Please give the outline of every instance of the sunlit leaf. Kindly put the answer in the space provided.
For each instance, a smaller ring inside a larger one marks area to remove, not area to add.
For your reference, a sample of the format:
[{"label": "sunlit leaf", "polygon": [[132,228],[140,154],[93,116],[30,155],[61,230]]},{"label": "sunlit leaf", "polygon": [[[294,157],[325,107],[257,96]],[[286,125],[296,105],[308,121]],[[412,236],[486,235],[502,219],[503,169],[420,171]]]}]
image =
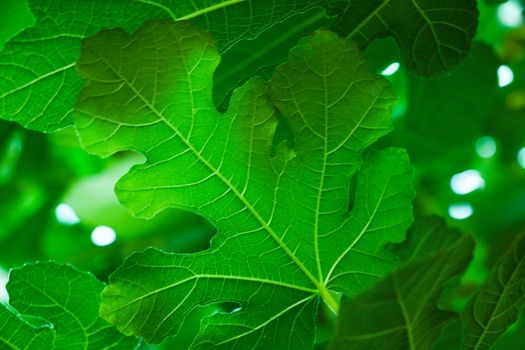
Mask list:
[{"label": "sunlit leaf", "polygon": [[[336,312],[338,305],[333,292],[355,294],[396,266],[397,258],[385,248],[386,243],[402,241],[411,222],[412,172],[404,151],[396,149],[372,152],[363,163],[361,152],[390,130],[389,112],[394,99],[386,80],[370,72],[362,55],[352,43],[324,30],[304,40],[291,52],[288,62],[277,70],[270,83],[254,78],[234,92],[229,109],[223,114],[217,112],[212,101],[212,75],[220,58],[210,36],[187,23],[149,22],[132,37],[119,30],[106,31],[85,42],[78,68],[86,83],[76,108],[75,123],[83,144],[90,151],[106,156],[122,149],[134,149],[146,155],[146,163],[134,167],[117,185],[117,192],[122,202],[138,215],[151,216],[168,207],[180,207],[197,212],[209,219],[219,230],[208,251],[192,255],[169,254],[153,249],[134,254],[111,276],[109,285],[103,293],[102,315],[126,334],[142,335],[148,342],[158,342],[177,332],[186,314],[199,305],[225,301],[237,302],[242,309],[230,314],[217,314],[204,320],[194,348],[244,349],[258,347],[277,349],[300,349],[313,347],[318,302],[323,301]],[[276,105],[281,118],[286,118],[295,136],[294,148],[283,142],[273,150],[272,138],[278,123],[277,111],[271,101]],[[357,173],[357,188],[349,213],[349,179]]]},{"label": "sunlit leaf", "polygon": [[[89,273],[81,272],[68,265],[61,265],[51,262],[43,262],[28,265],[11,270],[8,288],[10,299],[10,304],[16,311],[0,305],[0,347],[11,349],[73,349],[134,349],[138,340],[125,337],[109,324],[100,318],[98,313],[100,299],[99,295],[104,285]],[[33,319],[42,325],[34,326],[27,321]]]}]

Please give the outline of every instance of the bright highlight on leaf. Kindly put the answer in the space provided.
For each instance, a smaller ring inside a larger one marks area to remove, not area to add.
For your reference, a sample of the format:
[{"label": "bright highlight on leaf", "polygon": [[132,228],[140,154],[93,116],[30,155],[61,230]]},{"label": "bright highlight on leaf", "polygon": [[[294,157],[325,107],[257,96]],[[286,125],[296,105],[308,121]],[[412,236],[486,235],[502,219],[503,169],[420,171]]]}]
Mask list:
[{"label": "bright highlight on leaf", "polygon": [[511,68],[506,65],[502,65],[498,68],[497,72],[498,76],[498,83],[499,87],[504,87],[509,85],[513,82],[514,78],[514,74]]},{"label": "bright highlight on leaf", "polygon": [[114,229],[110,227],[106,226],[98,226],[92,231],[91,236],[91,240],[95,245],[100,246],[106,246],[112,244],[116,239],[116,233]]},{"label": "bright highlight on leaf", "polygon": [[58,222],[66,226],[78,224],[80,220],[77,214],[74,209],[70,206],[66,204],[59,204],[55,209],[55,215]]},{"label": "bright highlight on leaf", "polygon": [[521,168],[525,169],[525,147],[524,147],[520,149],[517,154],[517,161]]},{"label": "bright highlight on leaf", "polygon": [[472,169],[456,174],[452,177],[450,182],[450,186],[454,193],[464,195],[485,187],[485,182],[479,171]]},{"label": "bright highlight on leaf", "polygon": [[522,14],[524,9],[522,3],[518,0],[509,0],[504,3],[498,6],[497,15],[499,20],[502,25],[509,27],[520,27],[523,23],[523,16]]},{"label": "bright highlight on leaf", "polygon": [[496,154],[497,148],[496,142],[493,138],[489,136],[485,136],[478,139],[476,143],[476,151],[479,156],[483,158],[490,158],[494,156]]},{"label": "bright highlight on leaf", "polygon": [[[405,152],[399,149],[375,150],[362,160],[362,151],[391,129],[390,111],[395,101],[387,80],[371,72],[358,48],[349,41],[330,32],[320,31],[302,40],[291,52],[287,63],[279,67],[268,83],[259,78],[252,79],[233,93],[228,111],[219,114],[212,102],[212,76],[220,58],[210,35],[188,23],[148,22],[131,37],[120,30],[105,31],[84,42],[78,70],[86,82],[75,110],[75,124],[85,148],[105,156],[124,149],[136,150],[146,155],[147,161],[132,168],[116,185],[119,199],[136,214],[149,217],[168,207],[177,207],[197,212],[211,221],[218,231],[208,250],[194,254],[170,254],[155,249],[133,254],[110,278],[110,283],[102,295],[101,315],[125,333],[142,336],[149,342],[159,342],[178,331],[187,314],[197,306],[224,301],[239,303],[241,310],[230,314],[216,314],[203,320],[200,332],[193,344],[194,349],[304,349],[313,347],[318,305],[322,301],[337,313],[339,307],[334,293],[354,295],[397,266],[397,257],[386,249],[386,244],[402,241],[412,220],[412,172]],[[284,142],[274,147],[273,137],[280,118],[285,118],[294,135],[294,149]],[[357,176],[357,190],[349,213],[349,183],[352,176]]]},{"label": "bright highlight on leaf", "polygon": [[463,220],[468,218],[473,215],[474,211],[474,210],[471,204],[467,202],[462,202],[464,203],[458,203],[450,205],[448,211],[450,217],[457,220]]},{"label": "bright highlight on leaf", "polygon": [[395,62],[391,64],[388,67],[383,70],[381,74],[384,76],[390,76],[396,73],[400,67],[400,63],[399,62]]}]

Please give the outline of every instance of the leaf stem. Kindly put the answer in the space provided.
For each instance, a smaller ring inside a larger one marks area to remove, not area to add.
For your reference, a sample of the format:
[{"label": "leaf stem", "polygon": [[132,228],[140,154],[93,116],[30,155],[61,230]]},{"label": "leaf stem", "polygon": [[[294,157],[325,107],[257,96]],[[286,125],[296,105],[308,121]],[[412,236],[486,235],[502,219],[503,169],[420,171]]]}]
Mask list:
[{"label": "leaf stem", "polygon": [[333,313],[337,316],[339,312],[339,304],[333,296],[326,286],[319,286],[319,290],[321,297]]}]

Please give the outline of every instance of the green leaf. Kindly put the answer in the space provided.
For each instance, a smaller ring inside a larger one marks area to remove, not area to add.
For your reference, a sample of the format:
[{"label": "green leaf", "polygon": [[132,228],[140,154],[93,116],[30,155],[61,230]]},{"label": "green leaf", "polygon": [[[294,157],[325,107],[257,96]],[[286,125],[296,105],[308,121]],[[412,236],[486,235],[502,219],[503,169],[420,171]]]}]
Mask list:
[{"label": "green leaf", "polygon": [[[196,254],[169,254],[153,249],[132,255],[110,278],[110,285],[103,291],[101,314],[126,334],[143,335],[147,341],[157,342],[177,332],[186,315],[198,305],[227,301],[237,302],[242,310],[229,314],[218,314],[204,320],[194,348],[243,349],[266,346],[273,349],[307,349],[313,347],[318,300],[324,300],[334,311],[339,307],[332,292],[354,295],[397,265],[397,258],[384,248],[388,242],[401,242],[411,221],[412,171],[404,151],[397,149],[373,152],[362,162],[361,152],[390,130],[389,112],[395,100],[386,80],[370,72],[364,58],[355,45],[325,30],[303,40],[290,54],[289,62],[278,69],[270,83],[254,78],[234,92],[229,110],[223,114],[217,112],[212,101],[212,74],[220,60],[211,36],[184,22],[149,22],[132,37],[119,30],[105,31],[85,42],[77,69],[86,81],[76,108],[75,123],[83,144],[90,151],[106,156],[123,149],[134,149],[144,154],[148,161],[133,168],[117,185],[119,199],[136,214],[149,217],[170,206],[199,212],[219,229],[209,250]],[[294,150],[284,141],[274,150],[271,141],[280,118],[285,118],[295,136]],[[348,194],[350,178],[359,171],[357,189],[350,214]]]},{"label": "green leaf", "polygon": [[151,19],[171,18],[176,20],[191,19],[202,28],[211,30],[217,38],[220,49],[224,50],[242,38],[253,37],[270,24],[284,19],[292,13],[312,7],[316,2],[302,1],[291,1],[279,2],[278,6],[267,0],[207,0],[203,1],[147,0],[121,0],[117,1],[95,0],[86,1],[82,0],[59,1],[53,0],[30,0],[30,8],[36,18],[36,25],[26,30],[11,40],[0,55],[0,118],[15,121],[28,128],[41,131],[51,132],[71,124],[71,113],[82,83],[75,71],[75,63],[79,56],[81,40],[106,28],[121,27],[128,31],[133,31],[145,21]]},{"label": "green leaf", "polygon": [[[55,0],[30,0],[30,7],[36,18],[36,25],[26,30],[11,40],[0,55],[0,118],[15,121],[27,128],[47,132],[52,132],[71,124],[71,112],[82,83],[73,68],[79,54],[81,40],[106,28],[121,27],[128,31],[133,31],[146,20],[169,18],[177,20],[191,19],[200,27],[211,31],[217,38],[219,49],[223,52],[239,40],[256,37],[262,30],[295,14],[321,5],[340,17],[337,28],[343,33],[364,46],[374,39],[392,34],[398,41],[410,68],[424,75],[438,74],[458,64],[465,58],[470,46],[470,41],[475,32],[477,13],[475,0],[448,0],[444,4],[429,0],[412,0],[412,4],[406,5],[406,0],[354,0],[349,4],[348,0],[273,0],[208,0],[196,2],[192,1],[158,0],[121,0],[117,1],[95,0],[75,0],[59,2]],[[262,45],[261,51],[268,50],[268,45]],[[302,30],[298,24],[296,30]]]},{"label": "green leaf", "polygon": [[44,350],[53,349],[53,345],[55,333],[49,326],[35,327],[28,323],[19,315],[15,312],[11,310],[5,305],[0,303],[0,344],[3,349],[28,349],[33,350],[40,349]]},{"label": "green leaf", "polygon": [[[0,306],[0,313],[2,321],[0,325],[0,344],[2,348],[17,349],[132,349],[137,345],[137,339],[123,337],[115,328],[99,317],[98,313],[100,300],[99,295],[103,287],[102,283],[89,273],[82,272],[68,265],[62,265],[51,262],[39,262],[11,270],[10,277],[7,287],[10,297],[10,304],[16,311]],[[36,319],[40,323],[45,322],[43,326],[35,327],[26,321],[30,319]]]},{"label": "green leaf", "polygon": [[10,0],[0,0],[0,6],[2,11],[0,11],[0,22],[3,24],[0,27],[0,50],[3,48],[5,43],[12,37],[27,27],[34,24],[34,20],[28,7],[27,0],[20,0],[16,1]]},{"label": "green leaf", "polygon": [[391,350],[422,349],[430,349],[445,324],[456,317],[456,313],[440,310],[437,305],[444,288],[450,279],[463,273],[471,260],[475,242],[469,237],[460,238],[457,232],[448,229],[440,219],[424,220],[409,233],[410,242],[404,246],[408,264],[390,274],[373,287],[353,299],[343,299],[338,324],[337,333],[331,349],[387,349]]},{"label": "green leaf", "polygon": [[316,7],[307,11],[290,16],[285,21],[277,23],[262,32],[256,38],[240,41],[235,44],[222,55],[220,63],[215,72],[213,81],[214,87],[213,95],[215,104],[219,107],[228,94],[241,83],[254,76],[259,75],[265,78],[270,78],[275,68],[286,60],[289,50],[298,43],[301,38],[309,35],[321,27],[328,27],[334,19],[327,16],[326,11],[322,8]]},{"label": "green leaf", "polygon": [[344,0],[332,0],[331,5],[331,13],[342,13],[334,27],[341,33],[348,36],[362,47],[366,46],[374,39],[387,36],[393,36],[399,44],[404,60],[409,68],[421,75],[428,76],[444,73],[460,63],[467,57],[473,38],[476,32],[478,12],[476,0],[353,0],[349,2]]},{"label": "green leaf", "polygon": [[462,315],[465,336],[463,345],[463,349],[488,349],[518,318],[525,305],[525,232],[518,236],[509,250],[497,263],[492,274],[469,301]]}]

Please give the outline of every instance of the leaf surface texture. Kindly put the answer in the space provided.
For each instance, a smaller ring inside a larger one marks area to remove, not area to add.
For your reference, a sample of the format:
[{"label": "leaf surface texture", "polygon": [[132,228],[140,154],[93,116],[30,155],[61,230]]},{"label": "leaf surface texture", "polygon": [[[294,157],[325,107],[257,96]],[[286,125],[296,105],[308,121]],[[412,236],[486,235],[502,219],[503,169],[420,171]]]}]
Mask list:
[{"label": "leaf surface texture", "polygon": [[[412,172],[405,152],[399,149],[371,152],[363,162],[362,151],[390,130],[390,112],[394,99],[387,81],[371,73],[356,46],[330,32],[322,31],[302,40],[268,84],[257,77],[235,91],[228,111],[223,114],[216,111],[213,103],[211,77],[220,59],[211,36],[184,22],[149,22],[131,37],[119,30],[106,31],[85,42],[78,68],[86,82],[76,107],[75,124],[84,145],[89,151],[105,156],[124,149],[133,149],[144,154],[148,161],[135,167],[117,183],[117,192],[122,202],[138,215],[149,217],[170,206],[199,212],[214,224],[218,231],[209,250],[196,254],[169,254],[153,249],[132,255],[111,277],[110,284],[103,293],[102,315],[125,333],[144,336],[147,341],[157,342],[177,332],[186,314],[198,305],[227,301],[239,302],[241,310],[231,314],[219,314],[204,320],[194,348],[246,349],[266,346],[273,349],[307,349],[313,347],[317,305],[321,299],[336,311],[338,305],[332,292],[355,294],[397,265],[397,258],[383,247],[388,243],[402,241],[411,222]],[[295,136],[294,149],[283,141],[274,149],[271,141],[280,118],[286,118]],[[349,213],[349,179],[356,174],[358,183],[352,208]]]},{"label": "leaf surface texture", "polygon": [[[10,297],[10,304],[14,309],[0,304],[0,344],[2,349],[43,349],[47,350],[70,349],[90,349],[94,350],[105,349],[134,349],[137,344],[137,340],[132,338],[126,338],[99,316],[100,293],[104,285],[90,274],[82,272],[68,265],[61,265],[51,262],[41,262],[27,265],[11,270],[9,282],[7,286]],[[35,327],[28,320],[41,325]]]}]

